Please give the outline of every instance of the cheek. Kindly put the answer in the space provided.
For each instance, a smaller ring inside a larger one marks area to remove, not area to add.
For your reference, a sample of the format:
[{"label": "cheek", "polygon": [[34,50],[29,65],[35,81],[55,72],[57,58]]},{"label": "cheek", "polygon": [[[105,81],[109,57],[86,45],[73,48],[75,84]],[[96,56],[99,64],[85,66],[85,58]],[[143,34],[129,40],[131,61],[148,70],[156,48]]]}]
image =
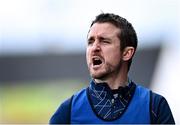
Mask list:
[{"label": "cheek", "polygon": [[86,61],[89,62],[90,58],[90,53],[89,49],[86,49]]},{"label": "cheek", "polygon": [[107,56],[106,56],[108,61],[109,61],[114,64],[116,64],[120,62],[121,58],[120,50],[116,50],[112,51],[113,50],[107,52]]}]

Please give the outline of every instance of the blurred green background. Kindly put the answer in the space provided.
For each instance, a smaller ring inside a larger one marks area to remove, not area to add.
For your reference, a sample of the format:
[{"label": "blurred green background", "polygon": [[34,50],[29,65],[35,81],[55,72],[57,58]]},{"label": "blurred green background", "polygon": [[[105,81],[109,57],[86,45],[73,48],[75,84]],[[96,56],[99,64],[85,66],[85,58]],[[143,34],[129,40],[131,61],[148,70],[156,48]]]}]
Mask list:
[{"label": "blurred green background", "polygon": [[17,124],[24,123],[28,124],[29,123],[41,123],[46,124],[50,121],[49,120],[52,115],[56,110],[60,104],[61,103],[67,98],[69,97],[75,92],[81,88],[87,86],[82,81],[78,80],[58,80],[54,81],[35,81],[18,83],[7,83],[0,88],[1,101],[0,106],[0,123]]}]

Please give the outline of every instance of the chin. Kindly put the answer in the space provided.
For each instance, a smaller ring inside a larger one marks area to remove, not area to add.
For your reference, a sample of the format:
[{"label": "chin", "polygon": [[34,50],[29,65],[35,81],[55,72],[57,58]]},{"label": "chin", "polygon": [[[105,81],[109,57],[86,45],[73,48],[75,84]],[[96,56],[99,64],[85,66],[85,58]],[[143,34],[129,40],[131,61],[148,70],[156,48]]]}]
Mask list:
[{"label": "chin", "polygon": [[91,73],[91,77],[95,79],[103,79],[105,76],[105,74],[101,73]]}]

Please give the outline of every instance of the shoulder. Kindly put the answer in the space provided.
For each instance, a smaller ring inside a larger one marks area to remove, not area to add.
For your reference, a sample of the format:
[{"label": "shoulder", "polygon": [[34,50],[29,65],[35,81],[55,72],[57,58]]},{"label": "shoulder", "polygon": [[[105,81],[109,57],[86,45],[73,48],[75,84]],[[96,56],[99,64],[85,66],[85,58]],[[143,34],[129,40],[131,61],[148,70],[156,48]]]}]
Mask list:
[{"label": "shoulder", "polygon": [[[150,95],[150,108],[151,118],[151,122],[154,124],[175,124],[175,122],[169,105],[166,99],[161,95],[151,91],[151,90],[147,88],[140,85],[137,85],[136,90],[137,88],[138,92],[144,93],[140,95],[144,96],[143,97],[148,94],[148,95]],[[147,93],[151,93],[149,94]]]},{"label": "shoulder", "polygon": [[142,99],[148,99],[149,101],[150,95],[150,89],[146,88],[146,87],[136,84],[135,94],[137,95]]},{"label": "shoulder", "polygon": [[158,124],[173,124],[175,123],[170,107],[167,101],[163,96],[158,94],[151,91],[151,112],[152,116],[151,116],[153,123]]},{"label": "shoulder", "polygon": [[49,123],[52,124],[68,124],[70,123],[71,109],[72,102],[77,101],[75,100],[79,99],[80,96],[84,94],[82,93],[84,93],[86,89],[84,88],[77,92],[69,98],[62,103],[58,108],[55,113],[54,113],[50,119]]},{"label": "shoulder", "polygon": [[51,118],[49,122],[51,124],[68,124],[70,121],[70,115],[71,107],[71,103],[73,96],[69,98],[62,103],[56,111]]},{"label": "shoulder", "polygon": [[84,88],[80,90],[75,93],[74,96],[79,96],[83,94],[86,90],[86,88]]},{"label": "shoulder", "polygon": [[83,106],[84,101],[85,103],[87,93],[86,89],[88,88],[84,88],[74,94],[73,97],[72,102],[71,106],[72,104],[72,108],[73,110],[75,106],[77,109],[77,107],[81,107],[82,104]]}]

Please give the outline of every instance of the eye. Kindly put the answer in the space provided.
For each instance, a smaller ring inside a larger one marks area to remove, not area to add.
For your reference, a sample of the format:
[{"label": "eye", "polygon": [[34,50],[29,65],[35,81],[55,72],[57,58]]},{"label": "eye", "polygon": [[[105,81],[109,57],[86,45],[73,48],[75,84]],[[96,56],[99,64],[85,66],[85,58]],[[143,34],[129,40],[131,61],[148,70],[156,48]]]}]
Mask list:
[{"label": "eye", "polygon": [[110,44],[111,43],[109,39],[105,38],[100,38],[101,42],[104,44]]},{"label": "eye", "polygon": [[94,41],[94,39],[93,38],[89,38],[87,43],[89,44],[87,45],[92,45]]},{"label": "eye", "polygon": [[105,39],[101,41],[103,44],[110,44],[111,43],[110,40]]},{"label": "eye", "polygon": [[90,45],[94,42],[88,40],[88,45]]},{"label": "eye", "polygon": [[110,41],[106,40],[101,41],[104,43],[110,43]]}]

